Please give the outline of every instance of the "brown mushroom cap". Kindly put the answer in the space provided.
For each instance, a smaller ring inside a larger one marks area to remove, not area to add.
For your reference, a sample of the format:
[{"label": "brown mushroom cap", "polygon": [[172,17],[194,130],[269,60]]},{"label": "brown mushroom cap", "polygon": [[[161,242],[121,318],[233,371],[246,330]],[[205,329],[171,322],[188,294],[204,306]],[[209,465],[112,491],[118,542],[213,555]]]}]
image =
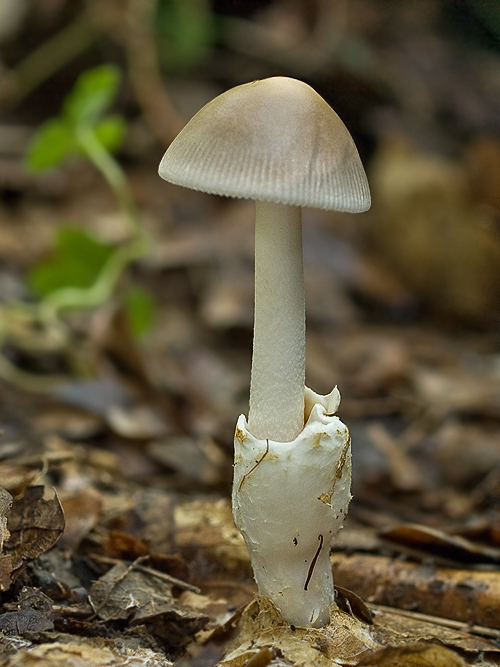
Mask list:
[{"label": "brown mushroom cap", "polygon": [[370,194],[366,176],[355,145],[345,125],[327,103],[307,84],[291,78],[273,77],[235,87],[212,100],[194,116],[169,147],[160,164],[159,173],[162,178],[177,185],[218,195],[259,200],[297,206],[306,206],[349,212],[362,212],[370,207]]}]

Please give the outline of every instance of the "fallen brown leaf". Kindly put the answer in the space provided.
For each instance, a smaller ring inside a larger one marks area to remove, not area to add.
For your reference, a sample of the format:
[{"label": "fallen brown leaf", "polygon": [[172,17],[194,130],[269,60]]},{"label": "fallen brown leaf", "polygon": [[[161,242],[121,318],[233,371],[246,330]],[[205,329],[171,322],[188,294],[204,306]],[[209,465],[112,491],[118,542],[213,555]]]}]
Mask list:
[{"label": "fallen brown leaf", "polygon": [[66,667],[70,665],[74,667],[172,667],[173,663],[163,656],[150,650],[137,650],[132,654],[125,650],[122,655],[117,651],[113,651],[107,648],[94,647],[84,643],[63,643],[57,642],[20,650],[6,661],[1,667]]},{"label": "fallen brown leaf", "polygon": [[400,647],[385,647],[363,658],[357,663],[357,667],[458,667],[466,667],[464,660],[456,653],[442,646],[433,644],[427,644],[423,642]]},{"label": "fallen brown leaf", "polygon": [[10,584],[14,581],[20,572],[24,564],[37,558],[55,544],[64,530],[64,514],[57,495],[47,499],[44,498],[44,486],[35,486],[26,488],[22,497],[14,500],[8,520],[8,528],[10,532],[9,542],[5,545],[6,554],[11,558],[12,571]]},{"label": "fallen brown leaf", "polygon": [[150,572],[137,571],[134,564],[127,566],[123,563],[118,563],[92,585],[89,599],[97,616],[104,621],[129,619],[134,623],[139,622],[153,624],[155,634],[178,645],[182,643],[182,638],[192,636],[207,624],[209,617],[179,604],[172,594],[173,584]]}]

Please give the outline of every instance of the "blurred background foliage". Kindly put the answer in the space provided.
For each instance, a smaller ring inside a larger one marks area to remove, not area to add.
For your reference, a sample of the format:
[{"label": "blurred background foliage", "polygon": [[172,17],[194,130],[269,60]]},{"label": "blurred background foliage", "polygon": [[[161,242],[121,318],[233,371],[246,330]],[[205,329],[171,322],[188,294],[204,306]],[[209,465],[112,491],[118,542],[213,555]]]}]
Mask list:
[{"label": "blurred background foliage", "polygon": [[[250,80],[276,75],[297,77],[312,85],[337,111],[353,134],[371,181],[374,205],[368,214],[356,217],[311,211],[312,231],[306,232],[306,253],[318,269],[310,281],[309,319],[312,327],[327,333],[355,321],[399,323],[438,322],[445,326],[495,332],[500,318],[500,187],[500,9],[496,0],[30,0],[3,0],[0,6],[0,303],[29,302],[63,286],[89,288],[113,252],[130,242],[138,228],[149,242],[121,264],[119,277],[100,305],[128,302],[130,320],[143,333],[153,321],[153,302],[157,302],[158,322],[173,322],[171,309],[187,305],[197,313],[196,327],[210,336],[228,335],[249,345],[251,320],[251,243],[245,234],[212,248],[229,218],[252,219],[246,204],[214,200],[161,183],[155,173],[162,153],[184,124],[203,104],[227,88]],[[82,149],[80,128],[91,126],[101,159]]]}]

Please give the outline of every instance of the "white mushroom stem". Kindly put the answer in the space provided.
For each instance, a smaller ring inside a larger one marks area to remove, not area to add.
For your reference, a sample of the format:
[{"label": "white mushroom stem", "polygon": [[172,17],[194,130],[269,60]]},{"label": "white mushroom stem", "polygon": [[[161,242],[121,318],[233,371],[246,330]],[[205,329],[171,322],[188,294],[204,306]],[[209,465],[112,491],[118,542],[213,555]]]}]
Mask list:
[{"label": "white mushroom stem", "polygon": [[268,439],[279,442],[289,442],[295,439],[304,427],[305,337],[305,312],[301,212],[300,207],[256,201],[255,255],[255,309],[253,353],[248,427],[253,436],[259,439]]}]

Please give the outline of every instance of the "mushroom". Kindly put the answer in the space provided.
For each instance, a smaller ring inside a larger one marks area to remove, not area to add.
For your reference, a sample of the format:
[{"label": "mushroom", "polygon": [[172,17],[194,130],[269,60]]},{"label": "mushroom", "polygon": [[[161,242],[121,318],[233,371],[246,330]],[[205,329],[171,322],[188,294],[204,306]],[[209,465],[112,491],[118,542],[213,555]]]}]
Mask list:
[{"label": "mushroom", "polygon": [[366,176],[352,138],[339,117],[317,93],[305,83],[285,77],[276,77],[238,86],[217,97],[198,112],[174,140],[161,161],[159,172],[162,178],[179,185],[213,194],[256,199],[255,275],[255,318],[249,419],[241,415],[236,425],[232,500],[235,523],[245,539],[260,594],[269,597],[285,619],[293,625],[320,626],[327,624],[334,597],[333,577],[329,559],[329,543],[341,527],[350,499],[351,459],[349,429],[334,415],[341,399],[337,387],[327,396],[320,396],[305,386],[305,319],[301,216],[302,205],[357,213],[370,207],[370,195]]},{"label": "mushroom", "polygon": [[353,140],[342,121],[326,102],[308,84],[286,77],[273,77],[237,86],[217,97],[200,110],[179,134],[165,153],[159,168],[160,177],[172,183],[213,194],[256,200],[255,249],[255,304],[254,335],[248,427],[254,437],[281,442],[291,442],[304,428],[305,352],[305,311],[302,248],[301,207],[306,206],[349,212],[365,211],[370,207],[370,194],[366,176]]}]

